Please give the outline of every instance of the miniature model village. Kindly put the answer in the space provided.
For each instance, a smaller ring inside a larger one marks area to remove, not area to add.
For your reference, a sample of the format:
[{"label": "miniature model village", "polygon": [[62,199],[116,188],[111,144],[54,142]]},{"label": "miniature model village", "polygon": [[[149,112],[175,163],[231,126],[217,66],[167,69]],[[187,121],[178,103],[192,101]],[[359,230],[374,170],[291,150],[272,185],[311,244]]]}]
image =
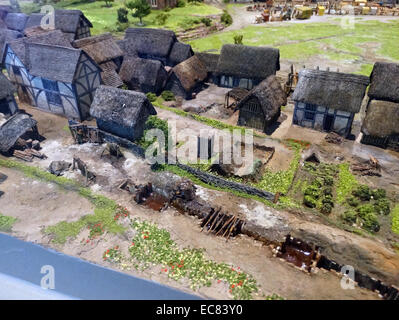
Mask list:
[{"label": "miniature model village", "polygon": [[[18,13],[3,5],[0,9],[0,39],[2,71],[0,75],[0,231],[116,270],[159,282],[204,298],[227,299],[399,299],[399,64],[375,60],[370,77],[324,67],[289,66],[281,73],[280,49],[272,47],[225,43],[219,52],[198,52],[177,37],[174,31],[144,27],[129,27],[121,39],[109,33],[91,36],[92,22],[79,10],[55,10],[55,28],[41,28],[42,13]],[[245,153],[248,146],[252,152],[251,162],[224,162],[224,154]],[[166,136],[167,145],[145,135],[152,129],[160,129]],[[170,161],[171,155],[178,152],[194,154],[194,161]],[[145,154],[155,144],[155,155],[166,161],[150,164]],[[221,144],[218,140],[233,133],[242,137],[240,142]],[[353,278],[346,277],[344,266],[353,267]],[[342,280],[352,281],[353,289],[343,289]],[[177,134],[171,132],[172,122]]]}]

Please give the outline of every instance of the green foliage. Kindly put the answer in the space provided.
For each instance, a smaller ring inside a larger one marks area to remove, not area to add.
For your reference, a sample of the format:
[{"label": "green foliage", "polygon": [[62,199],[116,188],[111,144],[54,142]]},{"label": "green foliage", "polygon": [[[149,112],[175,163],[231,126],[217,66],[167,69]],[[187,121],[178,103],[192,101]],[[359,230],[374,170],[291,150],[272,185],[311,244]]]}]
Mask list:
[{"label": "green foliage", "polygon": [[186,1],[184,0],[178,0],[176,6],[176,7],[181,8],[186,6]]},{"label": "green foliage", "polygon": [[112,2],[113,4],[114,0],[99,0],[105,2],[105,6],[109,8],[110,7],[112,7]]},{"label": "green foliage", "polygon": [[136,18],[140,18],[140,25],[144,25],[142,20],[143,18],[151,13],[151,7],[149,4],[146,0],[128,0],[126,3],[126,7],[130,10],[132,11],[131,15]]},{"label": "green foliage", "polygon": [[204,25],[208,27],[211,26],[212,20],[210,18],[206,17],[202,18],[201,18],[200,22],[201,21]]},{"label": "green foliage", "polygon": [[387,215],[390,213],[390,202],[388,199],[384,198],[379,198],[374,204],[374,208],[376,213],[378,214],[382,214]]},{"label": "green foliage", "polygon": [[12,227],[17,220],[16,218],[8,216],[6,216],[0,213],[0,232],[10,232],[12,231]]},{"label": "green foliage", "polygon": [[156,141],[156,137],[155,137],[151,140],[146,140],[146,132],[152,129],[158,129],[162,131],[164,135],[165,139],[165,144],[166,152],[168,149],[168,145],[169,133],[168,122],[159,118],[155,115],[150,115],[152,116],[149,116],[145,124],[142,138],[138,141],[137,142],[142,148],[146,149],[150,146]]},{"label": "green foliage", "polygon": [[241,34],[236,34],[235,36],[234,34],[233,41],[234,39],[234,44],[239,45],[243,45],[243,37],[245,37]]},{"label": "green foliage", "polygon": [[161,93],[161,97],[166,101],[171,101],[175,100],[175,96],[174,93],[168,90],[166,90]]},{"label": "green foliage", "polygon": [[[122,23],[118,21],[117,20],[116,27],[116,31],[120,32],[124,32],[129,26],[129,22],[123,23]],[[126,87],[126,88],[128,87],[124,84]],[[122,89],[124,89],[123,87]]]},{"label": "green foliage", "polygon": [[339,170],[338,177],[337,189],[336,190],[337,195],[337,199],[339,203],[343,203],[346,199],[347,197],[358,184],[357,180],[354,176],[350,171],[349,163],[343,163],[338,166]]},{"label": "green foliage", "polygon": [[352,196],[347,198],[347,202],[350,206],[355,207],[359,206],[360,204],[360,202],[356,197]]},{"label": "green foliage", "polygon": [[371,232],[378,232],[380,229],[380,225],[378,221],[378,219],[374,212],[374,207],[370,204],[366,204],[359,206],[357,210],[358,214],[358,215],[362,220],[362,227],[367,230]]},{"label": "green foliage", "polygon": [[357,217],[357,212],[355,210],[351,209],[344,212],[341,216],[342,219],[346,222],[350,224],[356,223]]},{"label": "green foliage", "polygon": [[372,193],[370,189],[367,185],[360,185],[351,193],[358,198],[363,201],[368,201],[371,199]]},{"label": "green foliage", "polygon": [[159,25],[164,25],[169,17],[170,17],[170,14],[163,12],[158,13],[155,17],[155,23]]},{"label": "green foliage", "polygon": [[399,204],[397,204],[392,211],[392,230],[394,233],[399,235]]},{"label": "green foliage", "polygon": [[127,9],[122,7],[117,10],[117,18],[118,22],[122,24],[127,23],[128,23],[128,13],[129,13]]},{"label": "green foliage", "polygon": [[155,102],[157,98],[156,94],[151,92],[148,92],[146,95],[149,101],[151,102]]},{"label": "green foliage", "polygon": [[221,17],[221,21],[224,25],[228,26],[232,24],[233,22],[232,16],[225,10],[223,10],[223,13]]},{"label": "green foliage", "polygon": [[313,197],[309,195],[305,195],[304,198],[304,202],[303,200],[304,205],[305,205],[310,208],[316,208],[317,204],[317,200]]},{"label": "green foliage", "polygon": [[229,290],[235,299],[251,299],[253,294],[258,291],[256,280],[250,275],[224,263],[217,263],[205,258],[203,250],[188,248],[180,249],[177,245],[171,238],[169,232],[163,229],[159,229],[156,225],[146,222],[141,222],[135,221],[133,227],[140,232],[132,239],[132,244],[129,249],[130,254],[137,262],[136,268],[143,269],[156,265],[162,265],[161,271],[169,276],[168,277],[177,281],[187,278],[192,289],[197,289],[204,286],[211,286],[213,281],[219,283],[223,281],[229,285]]},{"label": "green foliage", "polygon": [[379,200],[385,198],[386,198],[386,190],[384,189],[379,188],[379,189],[374,190],[371,192],[374,200]]},{"label": "green foliage", "polygon": [[168,12],[172,10],[169,6],[166,6],[163,11],[166,12]]}]

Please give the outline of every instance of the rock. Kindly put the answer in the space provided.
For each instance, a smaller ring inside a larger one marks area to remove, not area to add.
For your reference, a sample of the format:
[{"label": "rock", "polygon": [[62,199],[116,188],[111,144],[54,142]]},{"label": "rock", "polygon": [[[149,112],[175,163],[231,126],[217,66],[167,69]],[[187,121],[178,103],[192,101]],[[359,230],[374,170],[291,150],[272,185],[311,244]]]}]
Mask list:
[{"label": "rock", "polygon": [[64,171],[69,170],[69,169],[72,164],[68,162],[62,161],[52,161],[49,167],[49,172],[57,176],[61,176]]}]

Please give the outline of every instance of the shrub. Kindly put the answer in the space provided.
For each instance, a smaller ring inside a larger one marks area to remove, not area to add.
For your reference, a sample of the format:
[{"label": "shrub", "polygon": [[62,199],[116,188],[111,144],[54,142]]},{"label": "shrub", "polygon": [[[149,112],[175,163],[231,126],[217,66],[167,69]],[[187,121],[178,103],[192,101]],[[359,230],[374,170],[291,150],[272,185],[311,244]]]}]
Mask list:
[{"label": "shrub", "polygon": [[386,198],[386,190],[384,189],[377,189],[372,191],[372,195],[375,200],[377,200],[381,199]]},{"label": "shrub", "polygon": [[305,189],[304,194],[306,196],[311,196],[313,198],[318,199],[319,197],[319,192],[320,190],[316,185],[312,184]]},{"label": "shrub", "polygon": [[330,214],[332,210],[333,206],[332,207],[331,203],[324,203],[324,201],[320,210],[323,214]]},{"label": "shrub", "polygon": [[169,17],[170,15],[170,14],[163,12],[158,13],[155,17],[155,21],[154,22],[159,25],[164,25]]},{"label": "shrub", "polygon": [[328,195],[332,196],[333,192],[333,191],[332,187],[329,186],[327,187],[323,190],[324,195]]},{"label": "shrub", "polygon": [[117,21],[121,23],[128,23],[128,13],[129,13],[127,9],[125,8],[119,8],[117,11]]},{"label": "shrub", "polygon": [[233,40],[234,38],[234,44],[242,45],[243,43],[243,35],[241,34],[237,34],[239,35],[234,35]]},{"label": "shrub", "polygon": [[378,219],[374,212],[374,208],[373,205],[369,204],[366,204],[362,205],[357,209],[359,216],[362,220],[363,224],[363,228],[369,231],[374,232],[378,232],[380,228],[380,223],[379,225]]},{"label": "shrub", "polygon": [[357,217],[357,212],[354,210],[346,210],[341,216],[342,219],[346,222],[351,224],[356,223]]},{"label": "shrub", "polygon": [[122,22],[117,21],[116,26],[116,30],[119,32],[123,32],[129,27],[129,23],[128,22],[124,23],[120,23]]},{"label": "shrub", "polygon": [[305,205],[310,208],[315,208],[317,204],[317,203],[316,199],[309,195],[305,195],[304,198],[304,203],[303,201],[304,205]]},{"label": "shrub", "polygon": [[171,101],[175,100],[175,96],[174,93],[168,90],[166,90],[161,93],[161,97],[166,101]]},{"label": "shrub", "polygon": [[186,1],[182,0],[178,0],[176,6],[177,7],[185,7],[186,5]]},{"label": "shrub", "polygon": [[388,199],[384,198],[380,198],[375,202],[374,207],[376,213],[381,214],[388,215],[390,212],[390,203]]},{"label": "shrub", "polygon": [[347,202],[350,206],[355,207],[357,207],[360,203],[360,202],[356,197],[352,196],[348,198],[347,197]]},{"label": "shrub", "polygon": [[149,101],[152,102],[156,101],[157,97],[155,93],[150,92],[149,91],[146,95]]},{"label": "shrub", "polygon": [[221,22],[227,26],[231,25],[233,21],[233,20],[230,14],[225,10],[223,10],[223,13],[221,17]]},{"label": "shrub", "polygon": [[371,198],[372,193],[371,192],[370,188],[366,185],[359,185],[352,193],[352,194],[360,199],[360,200],[365,201],[369,201]]},{"label": "shrub", "polygon": [[210,18],[205,17],[201,19],[201,21],[204,25],[205,23],[205,26],[209,27],[211,25],[212,21]]},{"label": "shrub", "polygon": [[332,176],[324,176],[323,179],[324,185],[329,186],[333,186],[334,182],[334,180]]}]

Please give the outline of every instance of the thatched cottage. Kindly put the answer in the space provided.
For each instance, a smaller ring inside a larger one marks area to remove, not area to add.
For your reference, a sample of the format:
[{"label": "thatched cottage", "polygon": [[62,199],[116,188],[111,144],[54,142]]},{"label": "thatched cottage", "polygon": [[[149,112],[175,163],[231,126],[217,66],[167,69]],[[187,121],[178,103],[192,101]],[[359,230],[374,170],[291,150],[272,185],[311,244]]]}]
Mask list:
[{"label": "thatched cottage", "polygon": [[161,10],[167,8],[172,8],[176,7],[177,3],[177,0],[148,0],[146,1],[150,4],[152,9],[159,9]]},{"label": "thatched cottage", "polygon": [[218,86],[231,88],[238,87],[246,89],[251,89],[265,79],[271,75],[275,75],[280,68],[279,56],[280,56],[278,49],[266,47],[255,47],[242,45],[226,44],[222,47],[216,70],[216,77],[215,81]]},{"label": "thatched cottage", "polygon": [[14,114],[18,111],[18,107],[14,97],[14,94],[16,91],[15,87],[12,84],[1,71],[0,74],[0,113],[4,115],[4,117],[8,117]]},{"label": "thatched cottage", "polygon": [[35,120],[27,114],[23,113],[17,113],[11,117],[4,123],[0,127],[0,152],[5,153],[10,152],[16,143],[19,138],[23,138],[25,135],[29,135],[30,138],[38,138],[37,121]]},{"label": "thatched cottage", "polygon": [[121,87],[123,83],[118,74],[123,58],[123,52],[117,44],[110,33],[106,33],[101,35],[76,40],[72,43],[73,47],[84,50],[102,69],[101,77],[104,84],[108,86]]},{"label": "thatched cottage", "polygon": [[176,96],[180,96],[187,99],[191,98],[194,91],[199,88],[207,77],[207,71],[205,66],[198,57],[194,55],[190,58],[173,67],[170,73],[169,77],[165,86],[165,89],[173,92]]},{"label": "thatched cottage", "polygon": [[123,82],[127,85],[130,90],[140,91],[144,93],[152,92],[158,95],[162,92],[163,89],[168,76],[168,74],[163,65],[160,61],[156,60],[147,59],[143,59],[136,57],[126,56],[123,61],[123,63],[119,75]]},{"label": "thatched cottage", "polygon": [[371,76],[371,82],[368,93],[369,100],[366,112],[366,116],[363,123],[362,128],[363,137],[361,142],[385,148],[390,148],[399,152],[399,64],[378,62],[374,66]]},{"label": "thatched cottage", "polygon": [[239,111],[238,125],[245,126],[257,129],[263,132],[278,119],[281,113],[281,106],[285,106],[287,102],[287,97],[281,85],[275,76],[270,76],[250,91],[239,103],[236,107]]},{"label": "thatched cottage", "polygon": [[189,58],[193,55],[193,52],[190,45],[182,43],[178,41],[174,32],[169,30],[145,28],[128,28],[126,31],[124,40],[119,41],[118,43],[126,55],[135,56],[145,59],[159,60],[166,66],[170,66],[172,67]]},{"label": "thatched cottage", "polygon": [[195,54],[205,66],[208,73],[208,80],[212,82],[215,82],[215,78],[216,74],[217,66],[219,59],[220,55],[218,54],[209,53],[203,52],[196,52]]},{"label": "thatched cottage", "polygon": [[20,99],[42,110],[62,115],[72,119],[85,120],[89,115],[89,111],[95,90],[101,84],[101,68],[83,51],[72,47],[62,31],[56,30],[34,37],[17,39],[6,45],[5,54],[3,60],[11,81],[16,85]]},{"label": "thatched cottage", "polygon": [[353,121],[354,115],[360,111],[361,106],[370,78],[359,75],[317,70],[304,69],[299,72],[299,79],[295,90],[292,97],[295,102],[295,106],[293,118],[293,124],[328,132],[333,131],[345,137],[350,134]]},{"label": "thatched cottage", "polygon": [[132,141],[139,139],[143,133],[146,120],[151,115],[156,115],[156,111],[144,93],[105,86],[101,85],[97,90],[91,108],[91,114],[96,120],[99,129]]},{"label": "thatched cottage", "polygon": [[[90,30],[93,26],[92,24],[85,16],[80,10],[54,10],[54,20],[55,24],[54,28],[62,31],[67,34],[69,40],[72,41],[78,39],[86,38],[91,36]],[[40,27],[43,18],[46,14],[38,13],[32,13],[28,18],[24,30],[28,33],[30,28]]]}]

